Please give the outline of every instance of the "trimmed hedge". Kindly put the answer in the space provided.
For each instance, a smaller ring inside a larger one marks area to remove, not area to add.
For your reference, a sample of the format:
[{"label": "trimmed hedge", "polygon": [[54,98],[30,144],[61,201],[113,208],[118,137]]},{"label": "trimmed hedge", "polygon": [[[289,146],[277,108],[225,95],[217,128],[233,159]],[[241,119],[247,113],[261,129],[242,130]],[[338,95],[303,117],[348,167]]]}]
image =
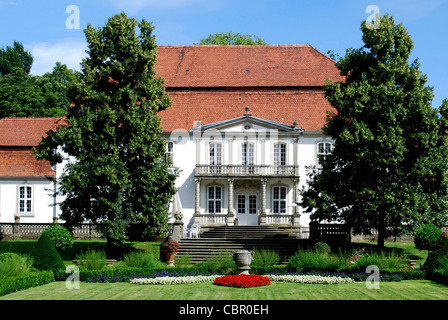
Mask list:
[{"label": "trimmed hedge", "polygon": [[[93,282],[126,282],[135,277],[144,277],[149,278],[159,276],[192,276],[208,274],[217,274],[212,272],[205,272],[202,270],[192,266],[190,267],[180,267],[148,268],[126,267],[121,267],[98,270],[89,270],[81,267],[79,270],[80,281]],[[65,272],[65,270],[59,270],[54,272],[56,281],[64,281],[71,275]]]},{"label": "trimmed hedge", "polygon": [[11,277],[0,279],[0,296],[38,286],[44,285],[55,281],[53,271],[38,271],[36,272],[32,272],[25,275],[15,277]]}]

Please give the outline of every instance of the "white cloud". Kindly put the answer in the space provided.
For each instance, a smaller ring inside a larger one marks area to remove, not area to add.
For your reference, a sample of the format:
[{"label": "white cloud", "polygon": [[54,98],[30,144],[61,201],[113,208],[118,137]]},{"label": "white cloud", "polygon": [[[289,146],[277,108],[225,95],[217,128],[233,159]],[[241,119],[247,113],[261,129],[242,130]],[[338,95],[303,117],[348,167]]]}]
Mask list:
[{"label": "white cloud", "polygon": [[51,72],[57,61],[63,64],[66,64],[69,69],[80,70],[80,64],[82,60],[86,55],[87,44],[84,39],[66,38],[55,42],[44,42],[25,45],[26,49],[31,51],[33,58],[33,65],[30,73],[34,75],[41,75],[47,72]]}]

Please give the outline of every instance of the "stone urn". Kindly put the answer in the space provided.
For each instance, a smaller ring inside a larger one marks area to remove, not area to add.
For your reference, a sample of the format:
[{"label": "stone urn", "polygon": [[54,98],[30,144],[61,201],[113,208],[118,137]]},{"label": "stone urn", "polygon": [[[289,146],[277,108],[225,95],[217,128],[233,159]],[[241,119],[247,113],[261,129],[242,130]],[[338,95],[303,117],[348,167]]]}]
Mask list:
[{"label": "stone urn", "polygon": [[250,266],[251,263],[253,259],[255,253],[254,251],[242,250],[234,250],[232,253],[233,258],[237,266],[237,271],[238,269],[239,274],[249,274]]}]

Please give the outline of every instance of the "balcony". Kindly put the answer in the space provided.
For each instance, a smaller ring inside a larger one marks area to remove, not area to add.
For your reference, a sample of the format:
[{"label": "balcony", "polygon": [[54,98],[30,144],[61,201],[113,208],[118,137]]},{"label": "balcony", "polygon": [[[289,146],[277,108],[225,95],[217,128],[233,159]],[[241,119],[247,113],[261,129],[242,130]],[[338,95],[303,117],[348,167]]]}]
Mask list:
[{"label": "balcony", "polygon": [[299,167],[292,165],[277,166],[265,165],[196,165],[195,175],[198,177],[274,177],[295,177],[299,176]]}]

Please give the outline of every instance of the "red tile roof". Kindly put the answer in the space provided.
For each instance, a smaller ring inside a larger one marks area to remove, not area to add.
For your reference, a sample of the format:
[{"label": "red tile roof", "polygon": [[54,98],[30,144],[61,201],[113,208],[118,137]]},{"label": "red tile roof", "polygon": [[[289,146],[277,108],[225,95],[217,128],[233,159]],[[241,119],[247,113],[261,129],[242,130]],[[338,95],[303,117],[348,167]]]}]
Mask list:
[{"label": "red tile roof", "polygon": [[64,118],[60,117],[56,117],[54,118],[6,118],[0,119],[0,146],[37,146],[48,131],[53,130],[58,126],[64,123]]},{"label": "red tile roof", "polygon": [[157,73],[166,79],[165,87],[255,87],[290,86],[297,87],[322,86],[328,78],[336,81],[344,79],[334,65],[334,61],[309,45],[251,45],[247,46],[241,45],[188,45],[186,46],[159,46],[156,67]]},{"label": "red tile roof", "polygon": [[200,120],[204,125],[241,116],[245,111],[245,107],[249,107],[253,116],[282,123],[291,124],[296,120],[302,129],[315,132],[320,131],[325,123],[327,111],[333,109],[325,98],[322,86],[328,78],[334,81],[343,81],[343,78],[331,59],[309,45],[222,46],[159,46],[156,68],[159,76],[165,78],[165,86],[174,103],[166,110],[159,113],[162,119],[162,127],[165,132],[177,129],[191,130],[194,122]]},{"label": "red tile roof", "polygon": [[174,91],[168,93],[173,101],[172,107],[160,112],[159,115],[162,119],[162,127],[166,133],[177,129],[190,130],[199,119],[203,125],[239,117],[244,115],[245,107],[249,106],[251,115],[263,119],[291,125],[297,120],[298,126],[308,132],[320,132],[325,122],[327,111],[331,110],[331,106],[325,98],[322,90],[281,90],[240,90],[236,91],[230,90]]},{"label": "red tile roof", "polygon": [[49,162],[45,160],[36,160],[36,159],[31,147],[0,147],[0,177],[47,177],[54,176],[54,172]]},{"label": "red tile roof", "polygon": [[49,130],[54,130],[58,126],[64,123],[64,119],[60,117],[58,118],[6,118],[0,119],[0,177],[38,177],[55,176],[49,161],[43,160],[37,160],[31,148],[37,146],[41,140]]}]

